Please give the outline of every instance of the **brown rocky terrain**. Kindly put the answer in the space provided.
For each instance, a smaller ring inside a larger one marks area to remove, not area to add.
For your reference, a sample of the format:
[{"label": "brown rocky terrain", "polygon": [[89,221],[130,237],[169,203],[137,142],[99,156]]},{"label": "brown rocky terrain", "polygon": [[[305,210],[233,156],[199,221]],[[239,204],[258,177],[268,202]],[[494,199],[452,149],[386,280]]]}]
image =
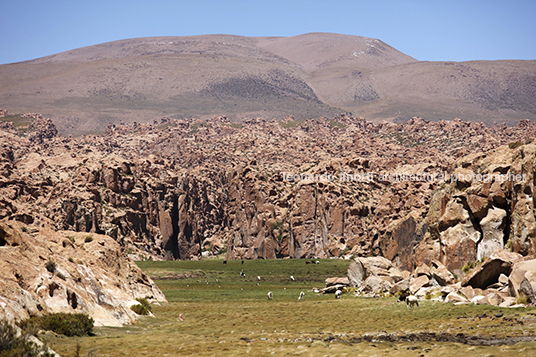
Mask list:
[{"label": "brown rocky terrain", "polygon": [[514,125],[521,119],[536,119],[536,109],[533,98],[536,92],[536,61],[420,62],[377,39],[326,33],[312,33],[291,37],[245,37],[225,35],[214,35],[128,39],[73,50],[29,61],[0,65],[0,105],[11,112],[44,112],[64,135],[103,132],[108,123],[146,123],[162,117],[208,119],[215,114],[225,114],[234,123],[246,118],[263,117],[267,119],[282,118],[290,114],[301,120],[321,116],[332,117],[338,113],[349,112],[374,120],[405,121],[416,115],[434,121],[459,118],[473,122],[484,122],[489,125],[496,121]]},{"label": "brown rocky terrain", "polygon": [[[109,235],[138,258],[156,258],[199,259],[204,251],[209,255],[227,250],[227,259],[294,258],[382,255],[401,268],[411,270],[420,264],[438,260],[452,270],[488,255],[496,248],[507,246],[524,255],[534,254],[534,209],[531,202],[534,173],[534,144],[523,144],[536,136],[536,126],[524,120],[515,127],[489,126],[459,120],[431,122],[416,118],[404,124],[376,123],[348,116],[304,121],[293,120],[269,121],[259,118],[232,125],[224,116],[205,121],[162,119],[151,124],[110,125],[105,135],[73,138],[58,135],[49,120],[33,114],[33,122],[27,126],[3,125],[0,156],[0,218],[48,228]],[[450,182],[450,175],[461,170],[484,174],[493,172],[524,174],[524,181],[511,186],[490,182],[481,186],[463,181]],[[511,149],[504,144],[516,142],[519,147]]]},{"label": "brown rocky terrain", "polygon": [[166,302],[165,297],[152,281],[127,256],[124,247],[108,236],[67,231],[56,231],[12,220],[0,222],[0,313],[3,318],[20,321],[30,317],[48,313],[66,312],[73,313],[86,313],[94,319],[96,325],[116,326],[137,321],[137,316],[129,307],[138,304],[135,298],[146,298],[156,302]]}]

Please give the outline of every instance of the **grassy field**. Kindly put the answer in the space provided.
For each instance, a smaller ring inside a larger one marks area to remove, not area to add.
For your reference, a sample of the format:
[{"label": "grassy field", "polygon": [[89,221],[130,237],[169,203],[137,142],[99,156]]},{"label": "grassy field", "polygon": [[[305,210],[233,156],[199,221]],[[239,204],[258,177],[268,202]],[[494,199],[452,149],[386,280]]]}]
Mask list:
[{"label": "grassy field", "polygon": [[[293,356],[378,356],[394,354],[404,356],[475,356],[496,355],[521,356],[536,355],[536,342],[530,342],[536,334],[536,309],[505,309],[488,306],[455,306],[432,301],[422,301],[420,307],[412,310],[396,302],[395,298],[371,298],[355,297],[353,293],[345,293],[339,301],[332,295],[318,295],[312,292],[313,287],[322,288],[326,277],[345,276],[349,262],[341,260],[321,260],[319,264],[305,264],[305,260],[274,260],[242,261],[203,260],[205,261],[139,262],[140,267],[154,279],[169,300],[168,304],[153,307],[154,317],[143,317],[137,324],[120,328],[96,328],[96,336],[77,338],[67,338],[47,333],[46,340],[61,356],[75,356],[78,343],[81,355],[116,356],[177,356],[182,355],[221,356],[251,355],[256,356],[288,355]],[[297,302],[300,291],[305,291],[304,301]],[[273,301],[267,299],[267,291],[273,291]],[[242,270],[246,277],[239,276]]]}]

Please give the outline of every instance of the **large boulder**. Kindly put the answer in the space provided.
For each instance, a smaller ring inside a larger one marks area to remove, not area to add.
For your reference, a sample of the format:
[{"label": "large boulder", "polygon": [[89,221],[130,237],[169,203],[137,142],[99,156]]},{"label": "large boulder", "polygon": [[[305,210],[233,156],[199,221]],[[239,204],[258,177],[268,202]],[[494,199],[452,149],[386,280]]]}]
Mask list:
[{"label": "large boulder", "polygon": [[480,260],[485,257],[487,257],[496,250],[504,248],[504,235],[505,219],[507,215],[506,211],[500,208],[493,207],[493,208],[489,210],[486,216],[479,222],[482,230],[482,240],[479,242],[477,250],[477,259]]},{"label": "large boulder", "polygon": [[514,264],[510,275],[508,281],[510,295],[517,298],[520,294],[524,294],[528,299],[530,303],[536,303],[536,258],[531,260],[523,261],[519,261]]},{"label": "large boulder", "polygon": [[509,276],[514,263],[522,259],[520,254],[503,250],[497,250],[490,255],[483,263],[478,266],[469,274],[462,279],[461,284],[463,286],[471,286],[474,288],[479,288],[484,289],[493,284],[498,282],[501,274]]},{"label": "large boulder", "polygon": [[382,292],[389,292],[393,285],[388,281],[378,276],[369,276],[363,283],[357,291],[360,293],[369,294],[373,293],[374,294]]},{"label": "large boulder", "polygon": [[439,285],[444,286],[449,284],[453,284],[457,281],[456,280],[454,276],[441,262],[434,260],[432,263],[432,268],[430,271],[433,278],[437,281]]},{"label": "large boulder", "polygon": [[369,276],[382,276],[386,277],[390,276],[390,269],[394,268],[392,262],[385,258],[377,256],[379,257],[366,257],[368,258],[359,257],[355,258],[353,262],[349,264],[348,273],[348,277],[350,284],[350,286],[359,288]]}]

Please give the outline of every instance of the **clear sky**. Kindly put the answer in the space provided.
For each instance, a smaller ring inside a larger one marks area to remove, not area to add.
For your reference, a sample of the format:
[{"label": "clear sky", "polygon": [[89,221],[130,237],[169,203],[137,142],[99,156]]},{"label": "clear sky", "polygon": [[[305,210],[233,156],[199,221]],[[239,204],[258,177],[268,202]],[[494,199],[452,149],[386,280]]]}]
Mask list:
[{"label": "clear sky", "polygon": [[229,34],[247,36],[292,36],[310,32],[328,32],[376,38],[419,60],[438,61],[493,60],[500,59],[536,59],[536,0],[460,0],[430,0],[426,1],[408,0],[334,0],[330,1],[302,0],[192,0],[115,1],[111,0],[0,0],[0,64],[27,60],[90,45],[128,38],[155,36],[178,36],[208,34]]}]

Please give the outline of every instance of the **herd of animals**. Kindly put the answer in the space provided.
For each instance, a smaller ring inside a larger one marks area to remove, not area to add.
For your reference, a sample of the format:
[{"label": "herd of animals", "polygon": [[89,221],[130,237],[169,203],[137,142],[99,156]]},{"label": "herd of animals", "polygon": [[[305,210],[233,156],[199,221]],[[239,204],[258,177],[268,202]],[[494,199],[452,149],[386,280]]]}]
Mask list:
[{"label": "herd of animals", "polygon": [[[397,302],[406,302],[407,308],[413,308],[416,306],[420,307],[418,298],[412,295],[407,292],[403,292],[398,298]],[[335,299],[340,299],[342,295],[342,290],[336,290],[335,295]],[[303,291],[301,291],[298,298],[298,301],[303,301],[305,294]],[[273,292],[269,291],[267,294],[269,300],[271,301],[273,298]],[[319,264],[319,261],[306,261],[306,264]],[[242,268],[240,274],[241,278],[246,276]],[[294,275],[290,275],[290,280],[295,281]],[[257,275],[257,280],[260,281],[261,277]],[[318,292],[318,289],[314,289],[314,292]],[[227,264],[227,261],[224,261],[223,264]],[[244,264],[244,261],[241,262]]]}]

